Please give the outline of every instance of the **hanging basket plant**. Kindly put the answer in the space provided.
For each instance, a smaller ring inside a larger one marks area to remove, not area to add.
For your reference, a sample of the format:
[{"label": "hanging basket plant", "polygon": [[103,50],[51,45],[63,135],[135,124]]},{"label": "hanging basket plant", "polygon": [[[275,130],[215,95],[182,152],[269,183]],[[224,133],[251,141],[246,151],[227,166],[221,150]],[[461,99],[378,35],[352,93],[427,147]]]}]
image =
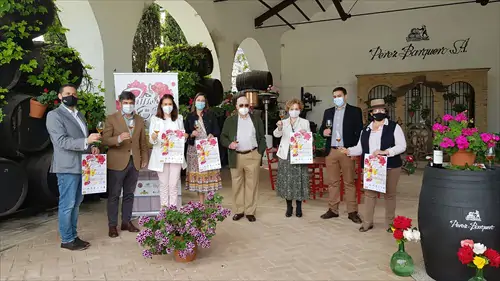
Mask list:
[{"label": "hanging basket plant", "polygon": [[459,96],[457,93],[453,92],[448,92],[443,95],[444,100],[451,104],[452,106],[455,102],[456,98],[460,97]]},{"label": "hanging basket plant", "polygon": [[452,109],[454,112],[459,113],[466,111],[468,109],[466,105],[464,104],[455,104]]},{"label": "hanging basket plant", "polygon": [[394,95],[390,94],[384,97],[384,102],[389,106],[394,106],[397,100],[397,99]]},{"label": "hanging basket plant", "polygon": [[427,106],[426,108],[422,109],[420,115],[420,116],[423,120],[427,121],[427,119],[430,115],[431,111]]},{"label": "hanging basket plant", "polygon": [[408,112],[411,118],[413,118],[416,112],[420,110],[421,108],[421,104],[419,99],[415,99],[417,100],[412,101],[409,106],[408,108]]}]

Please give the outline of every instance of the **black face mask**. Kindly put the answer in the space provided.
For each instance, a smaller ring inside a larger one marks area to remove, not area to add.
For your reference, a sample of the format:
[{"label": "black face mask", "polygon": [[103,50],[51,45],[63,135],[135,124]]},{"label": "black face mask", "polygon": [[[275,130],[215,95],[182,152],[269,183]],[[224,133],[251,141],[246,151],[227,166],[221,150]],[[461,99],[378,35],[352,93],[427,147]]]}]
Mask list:
[{"label": "black face mask", "polygon": [[67,96],[62,98],[62,103],[63,101],[64,105],[71,107],[76,106],[78,101],[78,98],[75,97],[71,95],[72,96]]},{"label": "black face mask", "polygon": [[373,114],[373,117],[375,121],[381,121],[383,120],[388,116],[384,113],[375,113],[377,114]]}]

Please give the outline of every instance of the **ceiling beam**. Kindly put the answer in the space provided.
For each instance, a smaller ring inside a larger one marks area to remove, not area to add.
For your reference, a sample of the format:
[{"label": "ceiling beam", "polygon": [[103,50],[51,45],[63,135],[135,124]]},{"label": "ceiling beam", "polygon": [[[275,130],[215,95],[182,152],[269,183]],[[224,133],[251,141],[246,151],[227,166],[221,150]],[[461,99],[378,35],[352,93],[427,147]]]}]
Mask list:
[{"label": "ceiling beam", "polygon": [[281,2],[275,6],[271,8],[269,5],[262,0],[258,1],[264,5],[264,6],[268,7],[269,10],[264,13],[256,18],[254,22],[256,28],[257,27],[262,26],[263,23],[270,18],[275,15],[277,16],[290,26],[293,30],[294,29],[292,25],[291,25],[283,18],[278,14],[282,10],[296,2],[298,0],[285,0]]},{"label": "ceiling beam", "polygon": [[351,17],[351,15],[346,13],[341,4],[341,0],[332,0],[333,3],[338,12],[340,17],[342,21],[346,21],[347,19]]},{"label": "ceiling beam", "polygon": [[315,0],[315,1],[323,12],[326,12],[326,10],[322,4],[321,4],[320,0]]},{"label": "ceiling beam", "polygon": [[293,3],[293,5],[303,16],[307,21],[310,21],[310,19],[300,7],[295,3]]}]

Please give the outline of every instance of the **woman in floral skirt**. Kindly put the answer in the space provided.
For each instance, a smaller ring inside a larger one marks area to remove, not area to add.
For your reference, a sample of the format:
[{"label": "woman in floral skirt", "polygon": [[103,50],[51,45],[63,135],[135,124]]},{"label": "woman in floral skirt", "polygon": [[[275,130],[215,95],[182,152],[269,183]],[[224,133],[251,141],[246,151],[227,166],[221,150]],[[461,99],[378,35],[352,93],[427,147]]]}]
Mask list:
[{"label": "woman in floral skirt", "polygon": [[290,164],[290,137],[297,132],[310,132],[310,124],[308,120],[299,117],[300,112],[303,108],[303,103],[297,99],[292,99],[286,103],[286,109],[290,117],[277,123],[277,127],[273,133],[274,136],[281,139],[277,154],[279,158],[277,178],[277,195],[285,199],[287,204],[286,217],[291,217],[293,212],[293,208],[292,204],[295,199],[296,202],[296,217],[302,217],[302,210],[301,205],[302,201],[308,199],[309,195],[309,173],[307,164]]},{"label": "woman in floral skirt", "polygon": [[205,94],[199,93],[195,96],[192,108],[192,112],[187,116],[185,126],[186,132],[189,136],[188,140],[187,161],[186,185],[185,186],[187,190],[198,193],[200,202],[204,202],[206,193],[219,190],[222,186],[220,170],[213,170],[202,172],[199,171],[197,153],[195,145],[195,140],[208,139],[219,137],[220,132],[215,115],[209,112]]}]

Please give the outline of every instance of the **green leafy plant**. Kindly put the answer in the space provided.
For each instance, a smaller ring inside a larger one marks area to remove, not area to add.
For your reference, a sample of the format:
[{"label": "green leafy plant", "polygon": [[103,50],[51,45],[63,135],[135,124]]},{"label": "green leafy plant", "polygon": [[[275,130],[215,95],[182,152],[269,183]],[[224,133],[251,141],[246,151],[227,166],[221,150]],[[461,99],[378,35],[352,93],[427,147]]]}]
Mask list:
[{"label": "green leafy plant", "polygon": [[320,132],[318,132],[313,135],[313,146],[315,149],[316,150],[325,150],[326,141],[324,137],[322,136]]},{"label": "green leafy plant", "polygon": [[40,103],[44,105],[47,105],[49,110],[54,108],[58,106],[60,102],[59,103],[58,95],[57,91],[53,90],[49,91],[48,89],[44,89],[44,90],[43,94],[35,98]]},{"label": "green leafy plant", "polygon": [[458,113],[466,111],[468,109],[466,105],[462,104],[457,104],[453,105],[453,108],[452,108],[454,112]]},{"label": "green leafy plant", "polygon": [[449,101],[447,102],[454,103],[452,102],[456,101],[454,100],[460,96],[456,93],[454,92],[448,92],[444,94],[443,95],[444,100]]},{"label": "green leafy plant", "polygon": [[470,171],[481,171],[484,169],[480,167],[475,165],[470,165],[466,164],[465,166],[461,166],[453,165],[448,166],[447,168],[453,170]]},{"label": "green leafy plant", "polygon": [[202,44],[193,45],[195,46],[180,44],[172,46],[156,47],[151,53],[151,58],[148,65],[149,68],[156,72],[169,71],[197,72],[201,62],[206,59],[207,54]]},{"label": "green leafy plant", "polygon": [[79,91],[78,96],[78,110],[85,116],[87,124],[89,131],[94,131],[96,127],[98,122],[105,120],[106,116],[106,110],[104,97],[105,89],[100,86],[99,84],[97,92],[89,91]]},{"label": "green leafy plant", "polygon": [[431,110],[427,107],[423,109],[422,109],[420,113],[420,115],[423,120],[428,120],[426,119],[430,116]]},{"label": "green leafy plant", "polygon": [[178,208],[174,206],[164,207],[155,218],[145,217],[140,218],[139,223],[144,229],[137,235],[136,240],[140,246],[146,248],[141,255],[146,258],[152,258],[153,255],[161,255],[170,254],[177,250],[180,257],[184,258],[189,255],[194,253],[196,246],[203,248],[210,248],[212,239],[216,234],[216,227],[218,222],[222,222],[231,214],[230,210],[222,207],[222,203],[223,197],[217,193],[209,192],[204,203],[196,202],[190,202],[183,206]]},{"label": "green leafy plant", "polygon": [[391,106],[395,104],[397,100],[397,99],[394,95],[390,94],[384,97],[384,101],[387,105]]},{"label": "green leafy plant", "polygon": [[161,35],[163,39],[163,43],[167,46],[171,46],[179,44],[187,44],[187,41],[182,30],[178,24],[173,17],[169,13],[165,11],[165,19],[161,27]]}]

